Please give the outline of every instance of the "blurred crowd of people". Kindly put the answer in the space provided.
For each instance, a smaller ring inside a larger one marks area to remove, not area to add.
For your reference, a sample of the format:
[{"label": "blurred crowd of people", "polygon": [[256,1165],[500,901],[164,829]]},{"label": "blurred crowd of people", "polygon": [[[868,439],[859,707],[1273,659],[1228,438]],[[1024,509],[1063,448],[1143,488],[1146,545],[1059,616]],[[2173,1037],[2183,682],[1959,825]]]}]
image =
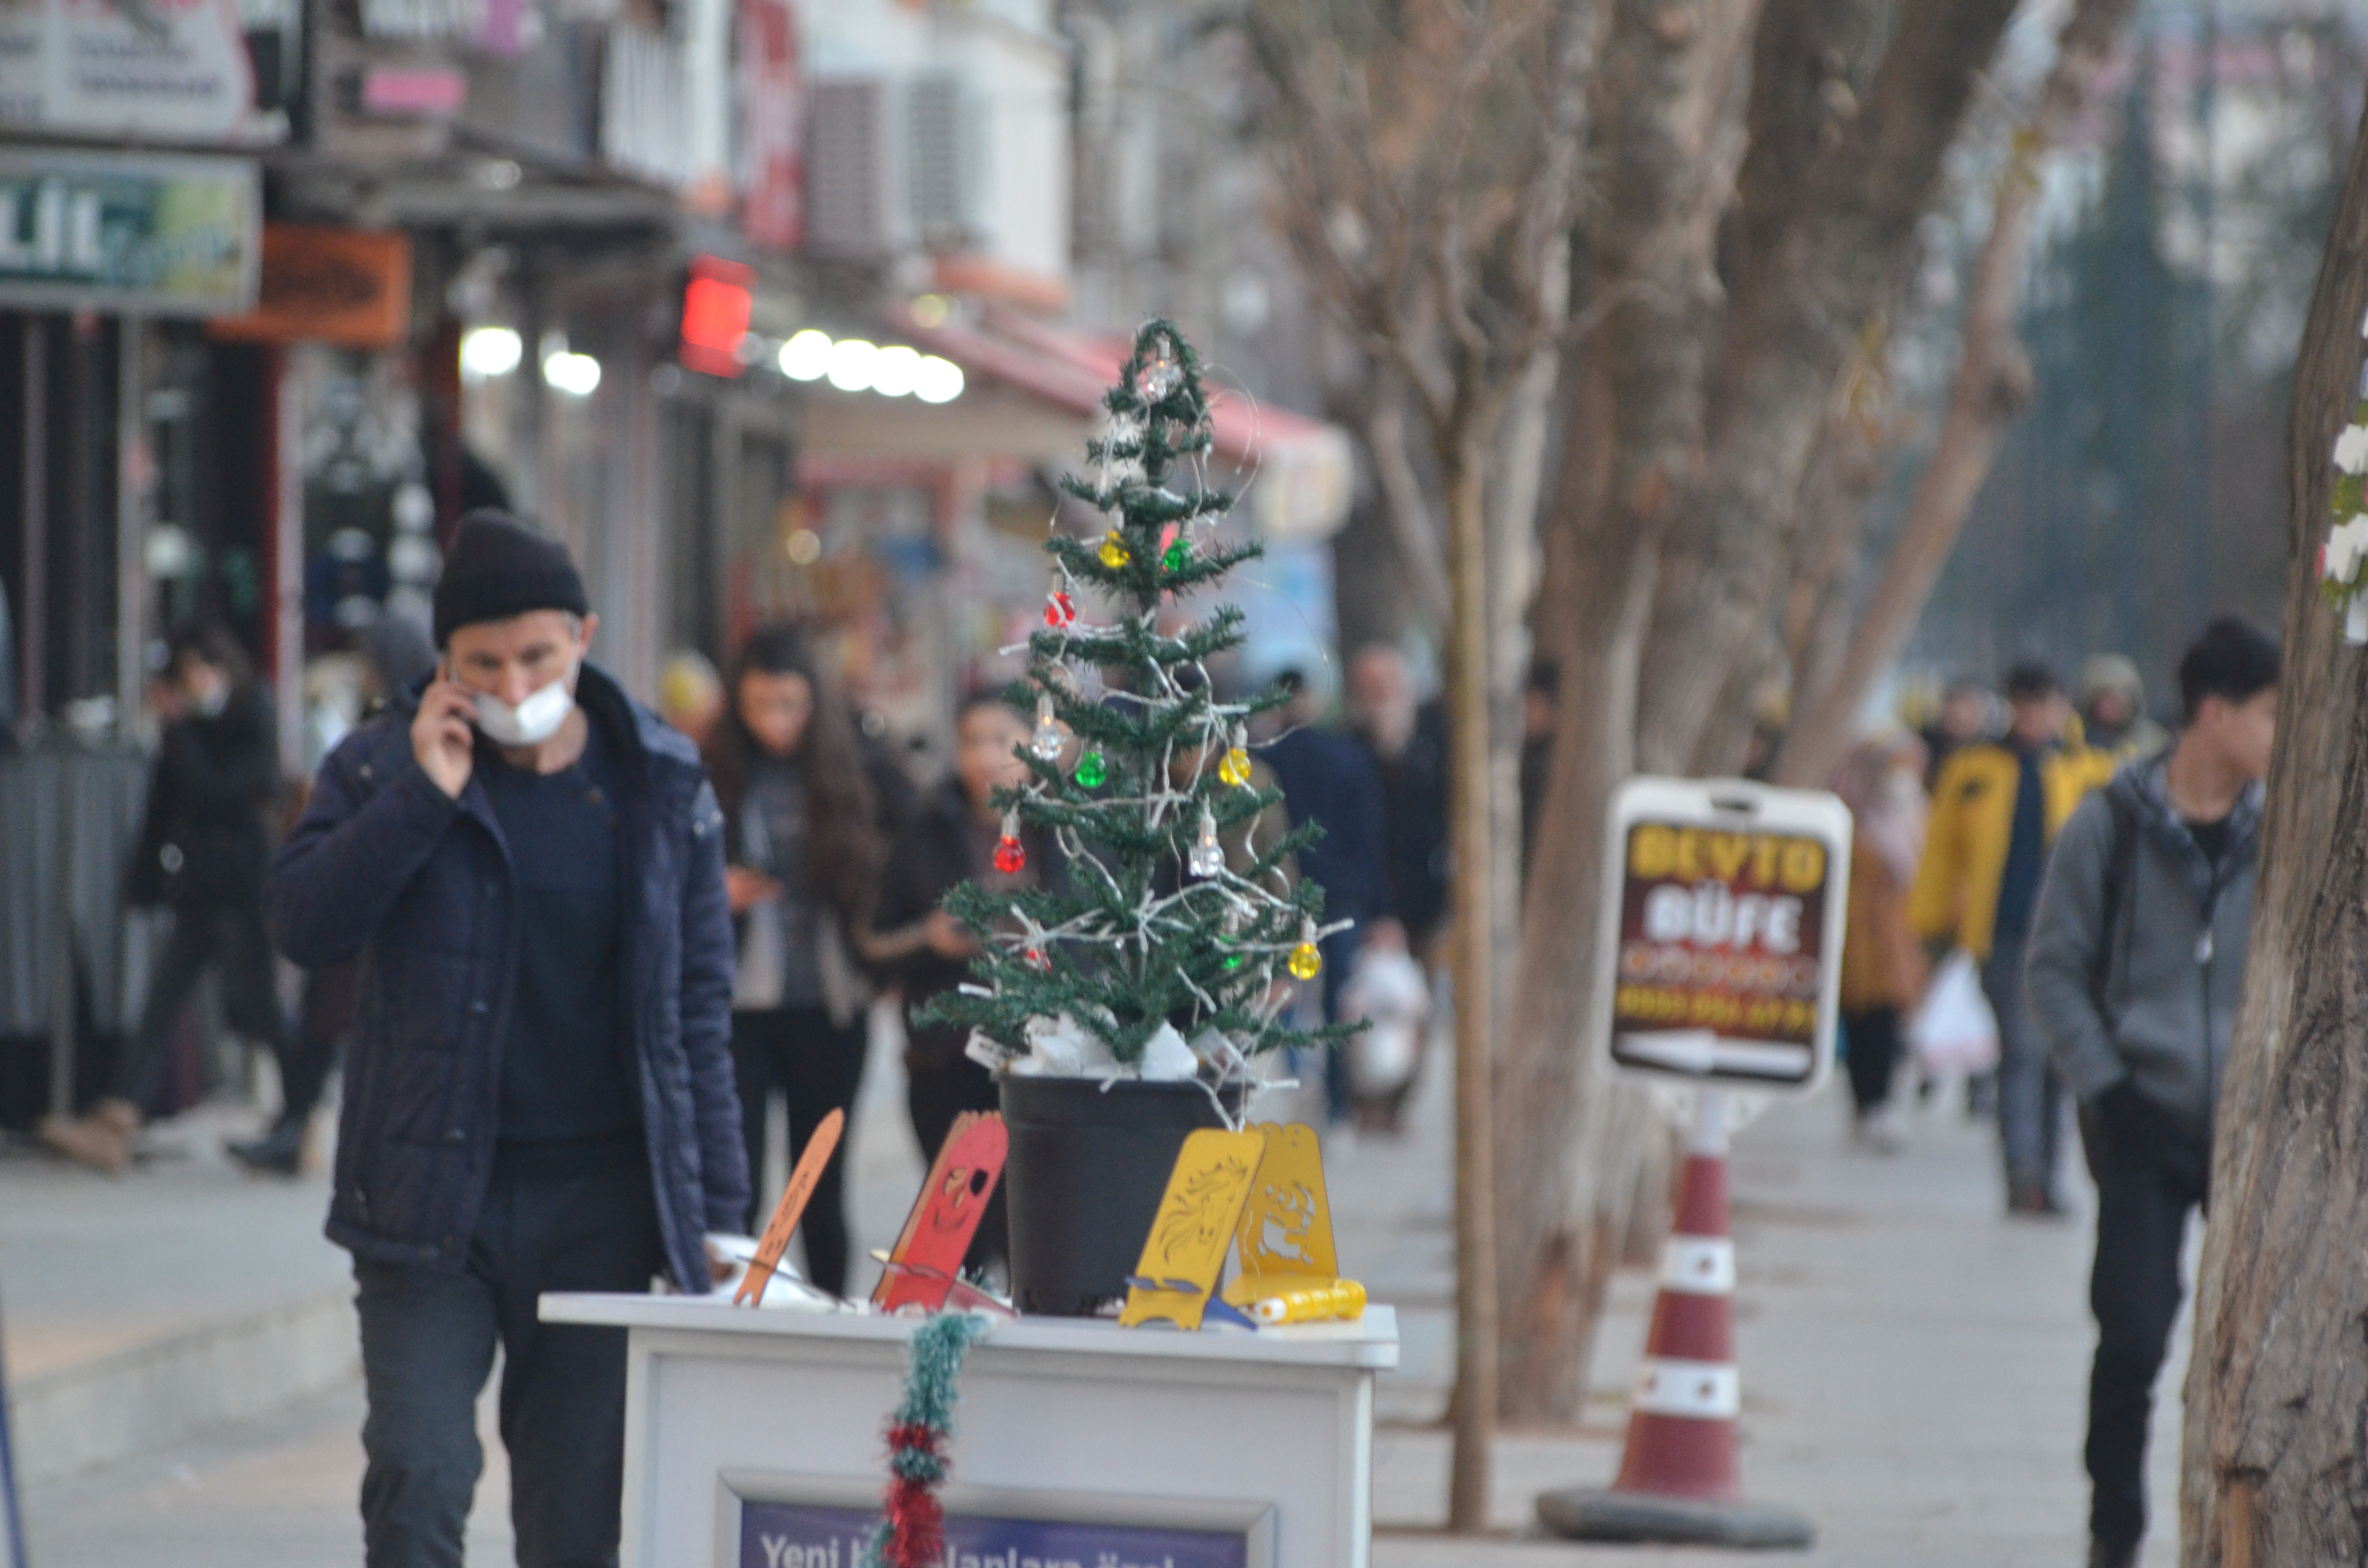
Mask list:
[{"label": "blurred crowd of people", "polygon": [[[974,948],[937,901],[963,879],[996,879],[994,790],[1016,782],[1025,722],[987,692],[960,708],[951,770],[924,789],[850,703],[799,629],[773,626],[748,637],[726,673],[693,652],[675,654],[660,674],[656,710],[698,744],[724,811],[740,940],[734,1035],[753,1169],[765,1169],[765,1104],[777,1095],[791,1102],[791,1150],[860,1085],[864,1013],[877,987],[894,987],[910,1009],[957,982]],[[2129,760],[2155,757],[2169,744],[2131,659],[2112,653],[2088,660],[2071,694],[2043,665],[2018,665],[1995,687],[1963,679],[1946,686],[1921,727],[1882,726],[1852,750],[1831,781],[1857,819],[1842,983],[1843,1041],[1860,1143],[1896,1152],[1902,1137],[1893,1083],[1907,1067],[1927,1093],[1936,1074],[1914,1057],[1910,1023],[1952,952],[1974,965],[1996,1028],[1997,1065],[1971,1074],[1972,1108],[1999,1118],[2010,1208],[2052,1212],[2063,1091],[2028,1018],[2019,981],[2048,848],[2078,803]],[[93,1112],[43,1128],[58,1149],[101,1169],[123,1169],[142,1121],[165,1104],[160,1083],[171,1041],[206,970],[218,971],[226,1021],[279,1062],[284,1107],[263,1136],[233,1147],[256,1170],[291,1173],[354,1009],[351,964],[308,973],[293,1020],[277,1006],[259,911],[264,869],[286,808],[268,699],[233,639],[199,630],[177,638],[153,696],[164,736],[131,889],[134,902],[176,912],[140,1023]],[[1255,756],[1283,793],[1289,822],[1325,829],[1299,869],[1326,888],[1328,913],[1354,923],[1326,939],[1323,977],[1305,1004],[1311,1021],[1362,1018],[1372,1027],[1325,1067],[1329,1114],[1373,1131],[1397,1126],[1446,983],[1435,948],[1449,907],[1447,719],[1402,652],[1375,643],[1330,666],[1281,672],[1289,701],[1262,721]],[[325,750],[368,715],[429,679],[438,657],[425,632],[388,619],[338,662],[334,690],[309,717],[308,749]],[[927,1148],[960,1111],[993,1104],[992,1087],[947,1031],[913,1027],[908,1052],[914,1126]],[[1541,664],[1524,689],[1523,860],[1533,839],[1557,692],[1554,670]],[[837,1190],[820,1193],[814,1235],[825,1282],[845,1269]],[[1031,846],[1023,881],[1059,872],[1056,846]]]},{"label": "blurred crowd of people", "polygon": [[[996,1088],[958,1030],[919,1024],[912,1015],[965,977],[975,942],[939,904],[964,880],[1017,887],[1064,875],[1059,845],[1030,829],[1021,870],[998,869],[996,790],[1019,785],[1028,726],[996,690],[972,695],[957,709],[951,768],[927,784],[858,710],[803,628],[772,625],[749,634],[724,672],[693,652],[675,654],[661,671],[655,710],[696,745],[722,812],[735,944],[731,1040],[753,1189],[745,1221],[752,1231],[770,1201],[762,1176],[793,1159],[830,1111],[850,1109],[862,1084],[868,1009],[885,994],[905,1014],[907,1109],[920,1148],[936,1148],[958,1114],[996,1106]],[[45,1119],[39,1133],[59,1153],[105,1173],[129,1168],[145,1124],[187,1104],[165,1082],[210,971],[227,1028],[268,1051],[278,1069],[279,1107],[258,1135],[225,1146],[256,1173],[291,1176],[306,1165],[308,1136],[356,1017],[359,960],[303,969],[297,1005],[284,1007],[265,922],[265,885],[274,846],[306,806],[312,781],[285,779],[268,695],[233,638],[205,628],[178,636],[151,697],[163,737],[128,892],[134,904],[169,908],[174,919],[136,1030],[109,1069],[103,1092],[77,1116]],[[1326,887],[1328,913],[1354,925],[1326,938],[1323,976],[1299,1002],[1304,1023],[1359,1017],[1372,1026],[1355,1047],[1321,1065],[1329,1115],[1371,1131],[1395,1131],[1428,1045],[1438,934],[1448,910],[1445,715],[1396,648],[1360,649],[1341,671],[1289,669],[1280,678],[1291,699],[1263,721],[1253,750],[1258,782],[1284,792],[1269,831],[1315,821],[1326,832],[1295,869]],[[445,672],[445,658],[425,631],[389,618],[309,683],[305,749],[324,756],[379,714],[411,708]],[[834,1291],[845,1288],[850,1248],[841,1160],[828,1167],[802,1233],[810,1278]],[[986,1224],[972,1263],[994,1263],[1001,1227]],[[768,1124],[786,1103],[787,1149],[768,1148]]]}]

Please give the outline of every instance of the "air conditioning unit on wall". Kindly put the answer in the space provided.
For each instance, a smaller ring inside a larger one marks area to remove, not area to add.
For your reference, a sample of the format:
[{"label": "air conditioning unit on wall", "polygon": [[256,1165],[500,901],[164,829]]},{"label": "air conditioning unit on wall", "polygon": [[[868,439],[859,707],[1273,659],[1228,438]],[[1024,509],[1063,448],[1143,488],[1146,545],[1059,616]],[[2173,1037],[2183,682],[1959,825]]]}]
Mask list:
[{"label": "air conditioning unit on wall", "polygon": [[906,201],[920,244],[931,250],[966,249],[974,242],[978,226],[976,196],[981,184],[985,125],[980,105],[961,76],[946,71],[916,74],[905,86],[905,119],[907,156]]},{"label": "air conditioning unit on wall", "polygon": [[882,77],[821,78],[813,83],[807,165],[807,250],[817,256],[857,261],[880,260],[914,246],[943,251],[966,248],[976,239],[976,201],[984,154],[984,119],[978,100],[957,74],[931,71],[901,81]]}]

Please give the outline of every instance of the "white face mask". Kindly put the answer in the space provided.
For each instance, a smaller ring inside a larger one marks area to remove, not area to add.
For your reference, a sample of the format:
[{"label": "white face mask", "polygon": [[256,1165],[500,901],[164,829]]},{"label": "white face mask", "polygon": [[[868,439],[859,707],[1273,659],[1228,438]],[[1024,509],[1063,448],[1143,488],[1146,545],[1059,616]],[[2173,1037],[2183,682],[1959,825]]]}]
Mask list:
[{"label": "white face mask", "polygon": [[478,728],[490,739],[502,745],[521,747],[539,744],[555,734],[575,705],[568,682],[576,673],[577,665],[572,662],[567,674],[532,693],[515,707],[488,693],[472,693]]}]

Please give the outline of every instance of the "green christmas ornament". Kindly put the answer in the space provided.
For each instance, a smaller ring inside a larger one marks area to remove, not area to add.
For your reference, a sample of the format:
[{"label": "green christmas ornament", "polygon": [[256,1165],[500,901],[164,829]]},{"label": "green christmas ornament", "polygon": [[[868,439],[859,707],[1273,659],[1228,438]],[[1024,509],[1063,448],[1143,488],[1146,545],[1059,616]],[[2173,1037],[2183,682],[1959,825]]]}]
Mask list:
[{"label": "green christmas ornament", "polygon": [[1087,750],[1081,757],[1075,770],[1076,782],[1087,789],[1098,789],[1108,779],[1107,764],[1103,753],[1098,748]]},{"label": "green christmas ornament", "polygon": [[1185,540],[1180,536],[1168,545],[1163,556],[1163,567],[1167,573],[1176,574],[1184,571],[1190,563],[1190,551]]}]

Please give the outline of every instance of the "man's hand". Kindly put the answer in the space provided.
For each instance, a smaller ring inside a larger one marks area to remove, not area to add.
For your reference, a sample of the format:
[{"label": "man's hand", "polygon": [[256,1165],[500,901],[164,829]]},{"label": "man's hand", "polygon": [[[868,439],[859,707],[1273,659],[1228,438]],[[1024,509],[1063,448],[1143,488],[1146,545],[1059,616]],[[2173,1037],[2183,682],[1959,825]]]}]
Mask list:
[{"label": "man's hand", "polygon": [[925,919],[925,942],[933,952],[950,959],[963,959],[976,956],[980,950],[978,945],[959,921],[943,910],[932,910]]},{"label": "man's hand", "polygon": [[414,754],[423,770],[447,796],[457,800],[472,775],[473,760],[472,701],[471,696],[440,671],[425,690],[410,730]]},{"label": "man's hand", "polygon": [[702,1244],[712,1284],[719,1285],[730,1279],[737,1266],[711,1241],[706,1241]]},{"label": "man's hand", "polygon": [[775,878],[747,868],[735,866],[726,868],[727,896],[731,911],[735,916],[746,913],[754,906],[780,898],[785,891],[782,883]]}]

